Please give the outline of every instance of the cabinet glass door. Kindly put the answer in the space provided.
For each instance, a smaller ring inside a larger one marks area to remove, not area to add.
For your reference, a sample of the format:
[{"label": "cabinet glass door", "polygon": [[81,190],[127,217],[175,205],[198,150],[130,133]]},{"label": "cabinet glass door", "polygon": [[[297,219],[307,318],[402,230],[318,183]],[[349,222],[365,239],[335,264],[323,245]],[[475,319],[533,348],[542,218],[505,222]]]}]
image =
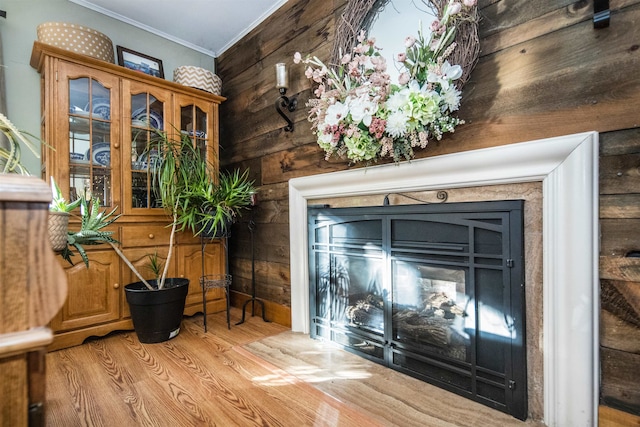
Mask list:
[{"label": "cabinet glass door", "polygon": [[69,196],[70,200],[74,200],[83,195],[87,198],[98,198],[102,206],[113,206],[113,167],[111,159],[111,139],[112,133],[111,100],[111,89],[104,86],[98,81],[90,77],[80,77],[69,79]]},{"label": "cabinet glass door", "polygon": [[208,127],[207,113],[195,105],[181,106],[180,121],[180,132],[189,136],[197,147],[206,157],[207,139],[209,135],[207,131]]},{"label": "cabinet glass door", "polygon": [[158,137],[158,133],[170,125],[165,124],[166,116],[166,107],[169,103],[170,95],[161,90],[152,92],[143,88],[133,87],[129,96],[129,105],[125,107],[125,113],[130,113],[131,118],[124,123],[131,125],[125,130],[124,139],[129,142],[129,156],[124,161],[124,171],[126,179],[130,179],[131,185],[129,189],[125,189],[125,202],[129,213],[133,210],[161,208],[161,202],[157,192],[157,186],[154,181],[152,172],[154,164],[159,160],[159,152],[152,146],[151,142]]}]

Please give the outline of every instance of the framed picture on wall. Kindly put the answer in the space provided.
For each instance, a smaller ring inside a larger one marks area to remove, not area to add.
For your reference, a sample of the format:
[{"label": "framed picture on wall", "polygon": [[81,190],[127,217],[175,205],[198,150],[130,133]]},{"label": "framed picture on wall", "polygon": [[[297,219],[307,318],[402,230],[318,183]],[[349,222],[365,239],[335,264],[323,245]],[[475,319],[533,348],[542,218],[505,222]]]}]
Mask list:
[{"label": "framed picture on wall", "polygon": [[164,78],[164,73],[162,60],[143,54],[121,46],[117,46],[118,64],[127,68],[145,73],[146,74],[161,78]]}]

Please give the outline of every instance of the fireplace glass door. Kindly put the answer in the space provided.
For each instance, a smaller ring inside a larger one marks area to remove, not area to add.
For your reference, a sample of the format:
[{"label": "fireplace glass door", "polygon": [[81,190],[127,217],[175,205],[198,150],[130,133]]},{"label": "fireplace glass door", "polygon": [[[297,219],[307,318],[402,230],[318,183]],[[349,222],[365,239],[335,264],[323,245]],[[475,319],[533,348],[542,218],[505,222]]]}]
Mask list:
[{"label": "fireplace glass door", "polygon": [[336,341],[349,351],[482,403],[522,419],[526,418],[526,373],[524,277],[522,201],[488,202],[348,208],[309,208],[309,238],[311,337]]}]

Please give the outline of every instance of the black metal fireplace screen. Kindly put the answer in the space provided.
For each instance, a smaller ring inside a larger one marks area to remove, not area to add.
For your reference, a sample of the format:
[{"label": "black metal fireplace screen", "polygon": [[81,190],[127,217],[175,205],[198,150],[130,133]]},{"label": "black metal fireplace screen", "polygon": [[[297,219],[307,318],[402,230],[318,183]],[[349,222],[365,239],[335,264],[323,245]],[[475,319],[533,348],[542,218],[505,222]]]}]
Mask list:
[{"label": "black metal fireplace screen", "polygon": [[349,208],[309,208],[309,249],[311,337],[329,339],[359,355],[522,419],[527,417],[523,232],[523,200]]}]

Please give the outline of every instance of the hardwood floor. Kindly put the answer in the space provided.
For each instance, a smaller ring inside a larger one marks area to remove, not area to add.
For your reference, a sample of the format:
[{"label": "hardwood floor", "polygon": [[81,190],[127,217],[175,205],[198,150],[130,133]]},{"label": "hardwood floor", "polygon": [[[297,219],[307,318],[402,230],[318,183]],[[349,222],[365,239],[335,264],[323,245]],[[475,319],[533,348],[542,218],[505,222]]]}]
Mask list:
[{"label": "hardwood floor", "polygon": [[224,312],[208,315],[209,332],[204,334],[202,314],[184,319],[180,334],[172,340],[158,344],[140,344],[133,332],[119,332],[103,338],[93,339],[80,346],[52,352],[47,355],[47,389],[46,426],[53,426],[322,426],[482,426],[531,425],[445,392],[342,351],[329,344],[311,340],[305,335],[291,333],[286,327],[262,321],[261,317],[249,317],[243,325],[234,325],[241,317],[240,309],[232,309],[232,328],[227,330]]},{"label": "hardwood floor", "polygon": [[[240,310],[232,309],[232,328],[228,331],[224,312],[208,316],[208,333],[204,334],[202,314],[184,319],[181,332],[176,338],[160,344],[140,344],[133,332],[119,332],[103,338],[93,339],[80,346],[52,352],[47,355],[46,426],[254,426],[309,426],[336,425],[353,426],[376,425],[375,421],[340,403],[304,382],[293,381],[288,375],[243,349],[242,345],[289,330],[277,324],[263,322],[261,318],[249,316],[243,325],[234,326],[241,316]],[[336,414],[339,423],[326,423],[327,413]]]}]

